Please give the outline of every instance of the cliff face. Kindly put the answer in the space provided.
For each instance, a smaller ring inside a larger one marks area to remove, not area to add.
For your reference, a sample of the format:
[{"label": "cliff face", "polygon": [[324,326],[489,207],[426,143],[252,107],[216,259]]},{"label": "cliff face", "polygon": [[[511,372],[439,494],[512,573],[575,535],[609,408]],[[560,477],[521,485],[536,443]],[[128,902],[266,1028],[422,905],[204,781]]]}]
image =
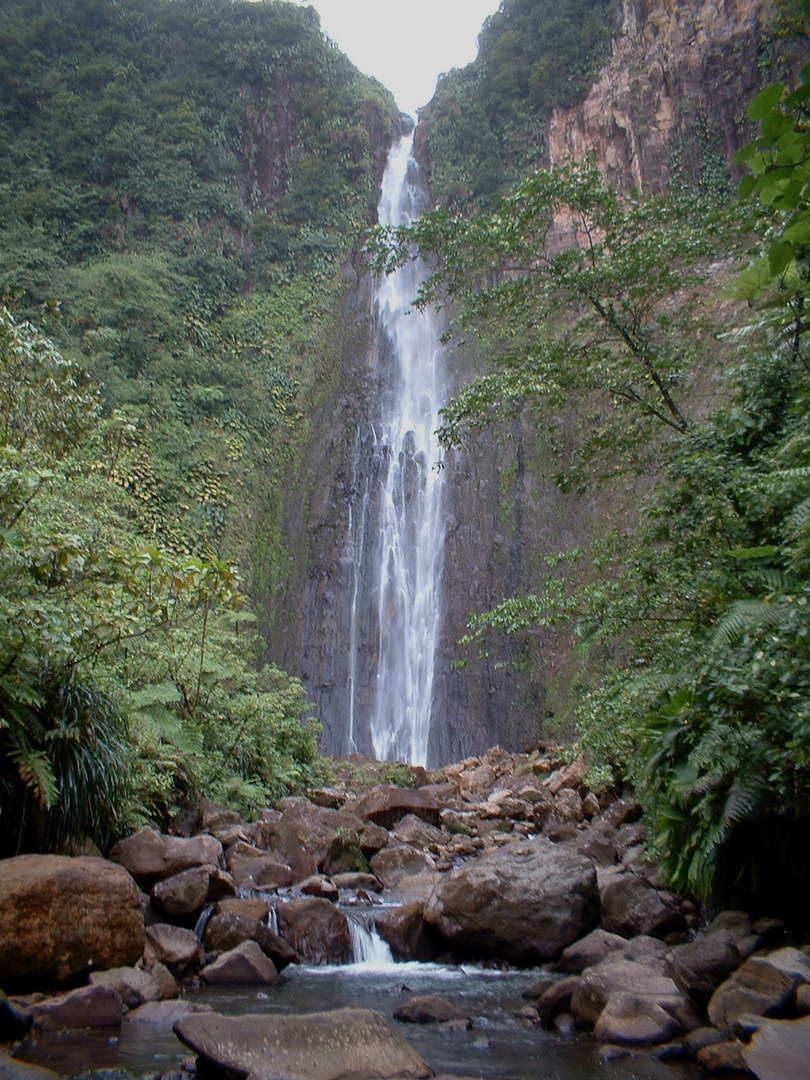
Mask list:
[{"label": "cliff face", "polygon": [[[565,713],[569,691],[588,662],[582,647],[558,635],[520,644],[514,639],[494,638],[492,656],[461,669],[454,664],[471,613],[489,610],[504,596],[534,591],[542,579],[545,555],[577,546],[632,513],[638,494],[632,489],[584,495],[563,494],[552,480],[558,466],[550,447],[569,449],[579,438],[577,417],[551,417],[544,428],[533,419],[478,437],[447,462],[443,623],[436,675],[430,763],[451,761],[498,743],[519,751],[543,736],[545,716]],[[649,192],[662,186],[677,171],[698,183],[728,182],[733,152],[746,140],[745,109],[758,87],[757,55],[763,19],[762,0],[622,0],[622,34],[614,41],[611,58],[581,105],[555,112],[547,129],[546,156],[549,163],[591,155],[617,185]],[[358,452],[380,393],[380,361],[374,356],[371,284],[358,261],[336,341],[334,382],[311,426],[312,437],[289,493],[291,508],[284,523],[285,545],[301,570],[296,583],[271,599],[277,613],[269,655],[304,678],[324,726],[324,747],[331,752],[348,753],[350,598],[353,586],[351,505],[368,480],[357,467]],[[453,360],[456,386],[468,378],[474,361],[460,349]],[[355,685],[360,698],[370,695],[373,675],[364,675]],[[357,748],[370,750],[363,732],[355,732]],[[372,654],[376,645],[369,635],[366,648]]]},{"label": "cliff face", "polygon": [[677,169],[683,169],[686,179],[703,184],[710,183],[713,170],[726,164],[731,169],[734,152],[750,138],[744,111],[761,84],[757,61],[765,11],[764,0],[622,0],[622,29],[613,46],[611,59],[601,72],[584,102],[574,108],[554,111],[547,129],[546,154],[548,165],[592,156],[615,185],[644,192],[662,188]]}]

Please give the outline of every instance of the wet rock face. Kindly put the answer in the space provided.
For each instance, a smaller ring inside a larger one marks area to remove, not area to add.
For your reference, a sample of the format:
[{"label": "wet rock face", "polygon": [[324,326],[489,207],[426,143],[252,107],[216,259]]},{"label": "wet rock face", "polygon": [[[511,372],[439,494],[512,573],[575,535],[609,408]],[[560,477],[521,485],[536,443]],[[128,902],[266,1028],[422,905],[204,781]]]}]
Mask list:
[{"label": "wet rock face", "polygon": [[461,955],[493,956],[521,964],[534,964],[556,959],[564,949],[597,925],[599,907],[595,868],[591,861],[554,845],[543,837],[534,840],[516,841],[478,858],[465,867],[448,875],[438,884],[425,912],[426,921],[437,928]]},{"label": "wet rock face", "polygon": [[53,855],[25,855],[3,861],[0,876],[0,966],[5,986],[67,982],[89,971],[133,964],[143,954],[144,928],[140,894],[134,880],[124,868],[99,858],[70,858]]}]

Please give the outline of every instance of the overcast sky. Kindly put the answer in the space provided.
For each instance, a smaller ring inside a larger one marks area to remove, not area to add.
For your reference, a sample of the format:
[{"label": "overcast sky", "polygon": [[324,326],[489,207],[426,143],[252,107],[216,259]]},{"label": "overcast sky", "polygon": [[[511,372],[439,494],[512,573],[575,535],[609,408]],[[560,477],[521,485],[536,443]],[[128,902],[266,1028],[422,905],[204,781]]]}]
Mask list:
[{"label": "overcast sky", "polygon": [[498,9],[500,0],[298,0],[315,8],[320,14],[322,28],[362,71],[375,77],[392,91],[400,108],[413,115],[432,98],[438,75],[455,67],[463,67],[476,56],[476,40],[484,19]]}]

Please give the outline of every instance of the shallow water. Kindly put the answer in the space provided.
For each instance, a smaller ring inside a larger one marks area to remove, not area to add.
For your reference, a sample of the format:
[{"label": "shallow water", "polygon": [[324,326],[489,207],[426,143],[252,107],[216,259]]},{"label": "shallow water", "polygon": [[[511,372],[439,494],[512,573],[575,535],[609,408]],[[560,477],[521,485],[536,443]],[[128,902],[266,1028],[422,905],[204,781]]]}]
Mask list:
[{"label": "shallow water", "polygon": [[[436,1072],[492,1080],[659,1080],[696,1080],[702,1073],[690,1065],[665,1065],[643,1054],[607,1065],[600,1059],[598,1046],[588,1035],[564,1039],[512,1015],[525,1004],[521,992],[539,978],[539,972],[504,972],[477,968],[410,963],[332,967],[291,967],[285,970],[285,981],[277,988],[205,988],[187,994],[188,999],[203,1002],[225,1014],[258,1013],[290,1014],[357,1005],[373,1008],[390,1016],[396,1005],[410,996],[435,993],[450,999],[474,1020],[471,1031],[445,1030],[432,1025],[396,1025]],[[169,1029],[147,1024],[123,1024],[119,1039],[89,1031],[40,1037],[19,1056],[69,1076],[90,1069],[122,1068],[136,1076],[175,1069],[192,1056]]]}]

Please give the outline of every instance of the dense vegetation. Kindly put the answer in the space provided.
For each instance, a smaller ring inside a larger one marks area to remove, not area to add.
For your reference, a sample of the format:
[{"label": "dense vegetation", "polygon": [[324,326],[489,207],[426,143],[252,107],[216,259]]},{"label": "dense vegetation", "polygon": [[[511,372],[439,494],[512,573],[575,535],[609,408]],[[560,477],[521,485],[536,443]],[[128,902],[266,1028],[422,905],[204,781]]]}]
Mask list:
[{"label": "dense vegetation", "polygon": [[617,29],[618,5],[614,0],[502,0],[498,11],[485,21],[479,39],[479,53],[474,63],[443,76],[422,120],[421,141],[428,155],[434,189],[443,206],[457,210],[490,208],[529,170],[543,160],[545,127],[555,106],[568,106],[584,97],[599,66],[609,53],[611,37]]},{"label": "dense vegetation", "polygon": [[[618,198],[587,165],[537,173],[496,209],[470,222],[438,210],[409,230],[379,237],[380,258],[406,258],[413,243],[440,263],[426,296],[448,295],[457,307],[464,336],[488,342],[494,370],[471,383],[445,412],[444,439],[456,445],[473,430],[528,407],[539,423],[564,406],[590,418],[593,432],[578,461],[562,457],[559,483],[580,486],[621,470],[642,470],[652,485],[638,522],[548,559],[548,571],[533,595],[513,597],[473,620],[469,641],[485,647],[491,633],[530,634],[539,629],[571,625],[581,640],[601,643],[609,660],[602,679],[583,689],[577,718],[595,783],[633,782],[646,808],[653,847],[674,886],[707,898],[800,912],[808,887],[810,803],[810,559],[810,446],[806,307],[810,289],[810,64],[789,82],[770,85],[750,106],[761,136],[739,156],[751,171],[741,191],[744,200],[759,194],[760,218],[751,220],[751,203],[731,208],[672,193],[665,199]],[[693,379],[723,355],[723,392],[710,406],[690,389]],[[725,285],[717,271],[757,234],[759,254]]]},{"label": "dense vegetation", "polygon": [[358,72],[320,32],[315,11],[285,3],[218,0],[2,0],[0,34],[0,397],[0,788],[1,852],[63,846],[88,836],[100,844],[144,818],[162,821],[184,800],[200,792],[248,811],[307,781],[316,767],[315,732],[300,684],[278,670],[264,666],[251,601],[281,558],[273,547],[286,476],[333,358],[329,338],[346,287],[339,272],[375,212],[375,183],[398,115],[390,94]]}]

